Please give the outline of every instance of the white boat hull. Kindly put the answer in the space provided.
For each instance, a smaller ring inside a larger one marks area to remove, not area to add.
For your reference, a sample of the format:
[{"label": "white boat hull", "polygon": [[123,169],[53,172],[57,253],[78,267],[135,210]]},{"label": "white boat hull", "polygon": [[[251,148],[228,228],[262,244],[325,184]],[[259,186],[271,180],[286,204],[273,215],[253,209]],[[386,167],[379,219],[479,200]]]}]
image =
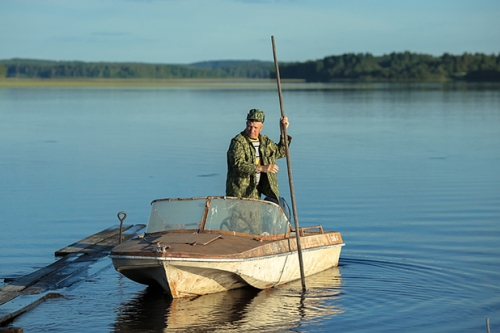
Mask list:
[{"label": "white boat hull", "polygon": [[[117,271],[137,282],[150,285],[153,280],[175,298],[201,295],[224,291],[249,286],[260,289],[265,289],[300,279],[300,269],[298,255],[296,251],[255,258],[225,259],[195,258],[183,258],[123,256],[113,256],[112,260]],[[338,265],[342,244],[333,245],[306,249],[302,252],[305,276],[309,276]]]}]

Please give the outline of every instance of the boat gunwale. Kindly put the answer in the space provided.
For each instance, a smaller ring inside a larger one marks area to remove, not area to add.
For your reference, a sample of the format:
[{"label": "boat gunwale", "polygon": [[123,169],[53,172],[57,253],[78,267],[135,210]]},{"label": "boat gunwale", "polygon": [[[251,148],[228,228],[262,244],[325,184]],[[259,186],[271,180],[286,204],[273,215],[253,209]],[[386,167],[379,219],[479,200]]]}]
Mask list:
[{"label": "boat gunwale", "polygon": [[[156,255],[154,252],[152,256],[146,256],[115,254],[111,254],[108,256],[112,259],[135,259],[142,260],[165,261],[178,261],[201,262],[239,262],[268,259],[278,257],[291,255],[295,255],[297,251],[293,249],[293,251],[278,253],[262,256],[255,257],[235,258],[217,258],[209,257],[205,258],[199,257],[194,258],[192,257],[167,256],[162,256],[165,253],[161,253],[160,252],[161,256]],[[302,250],[302,252],[310,252],[330,248],[337,247],[341,247],[345,246],[345,243],[335,243],[337,244],[326,245],[315,247],[307,248]],[[173,256],[179,253],[171,253]]]}]

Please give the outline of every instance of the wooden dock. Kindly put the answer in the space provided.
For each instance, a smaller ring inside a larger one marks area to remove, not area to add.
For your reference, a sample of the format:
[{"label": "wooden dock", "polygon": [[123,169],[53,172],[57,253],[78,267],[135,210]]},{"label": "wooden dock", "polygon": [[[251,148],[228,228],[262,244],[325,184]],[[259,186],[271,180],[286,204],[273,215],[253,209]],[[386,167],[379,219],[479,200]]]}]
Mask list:
[{"label": "wooden dock", "polygon": [[[70,286],[82,281],[82,277],[87,276],[90,266],[108,255],[113,247],[119,244],[120,226],[113,226],[70,245],[55,252],[55,255],[62,258],[47,266],[20,278],[4,281],[9,283],[0,289],[0,328],[4,323],[29,310],[49,298],[60,297],[59,290]],[[140,231],[145,228],[145,224],[122,226],[122,240],[125,241],[133,237]]]}]

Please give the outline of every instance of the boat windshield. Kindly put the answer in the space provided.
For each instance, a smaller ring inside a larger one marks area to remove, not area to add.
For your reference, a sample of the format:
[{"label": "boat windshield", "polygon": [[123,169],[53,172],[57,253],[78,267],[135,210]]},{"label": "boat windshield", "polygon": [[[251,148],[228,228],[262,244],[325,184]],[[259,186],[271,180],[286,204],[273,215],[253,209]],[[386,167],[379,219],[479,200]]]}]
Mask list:
[{"label": "boat windshield", "polygon": [[223,198],[218,199],[213,198],[211,202],[205,225],[205,230],[226,230],[250,234],[265,236],[283,234],[288,231],[288,221],[279,206],[268,201],[232,199]]},{"label": "boat windshield", "polygon": [[[146,233],[150,233],[174,230],[200,230],[204,224],[204,230],[212,231],[225,230],[256,235],[267,236],[283,234],[289,231],[288,221],[279,206],[267,201],[219,197],[204,198],[159,200],[153,202]],[[204,222],[205,209],[208,205],[208,213]]]},{"label": "boat windshield", "polygon": [[198,230],[200,229],[206,205],[206,198],[200,199],[173,199],[153,201],[150,215],[146,231],[146,233],[150,233],[174,230],[187,230],[191,229]]}]

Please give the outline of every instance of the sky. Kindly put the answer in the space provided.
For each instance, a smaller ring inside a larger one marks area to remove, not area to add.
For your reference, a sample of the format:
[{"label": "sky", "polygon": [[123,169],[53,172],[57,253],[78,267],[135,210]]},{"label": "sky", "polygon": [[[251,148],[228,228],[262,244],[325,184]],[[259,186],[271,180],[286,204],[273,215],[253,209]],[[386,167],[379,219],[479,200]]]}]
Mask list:
[{"label": "sky", "polygon": [[500,0],[494,0],[107,0],[0,0],[0,59],[22,58],[67,61],[137,62],[171,64],[188,64],[201,61],[226,60],[252,60],[273,61],[271,35],[275,38],[277,55],[279,62],[317,60],[328,56],[349,53],[369,53],[376,55],[407,51],[432,55],[473,53],[500,54]]}]

